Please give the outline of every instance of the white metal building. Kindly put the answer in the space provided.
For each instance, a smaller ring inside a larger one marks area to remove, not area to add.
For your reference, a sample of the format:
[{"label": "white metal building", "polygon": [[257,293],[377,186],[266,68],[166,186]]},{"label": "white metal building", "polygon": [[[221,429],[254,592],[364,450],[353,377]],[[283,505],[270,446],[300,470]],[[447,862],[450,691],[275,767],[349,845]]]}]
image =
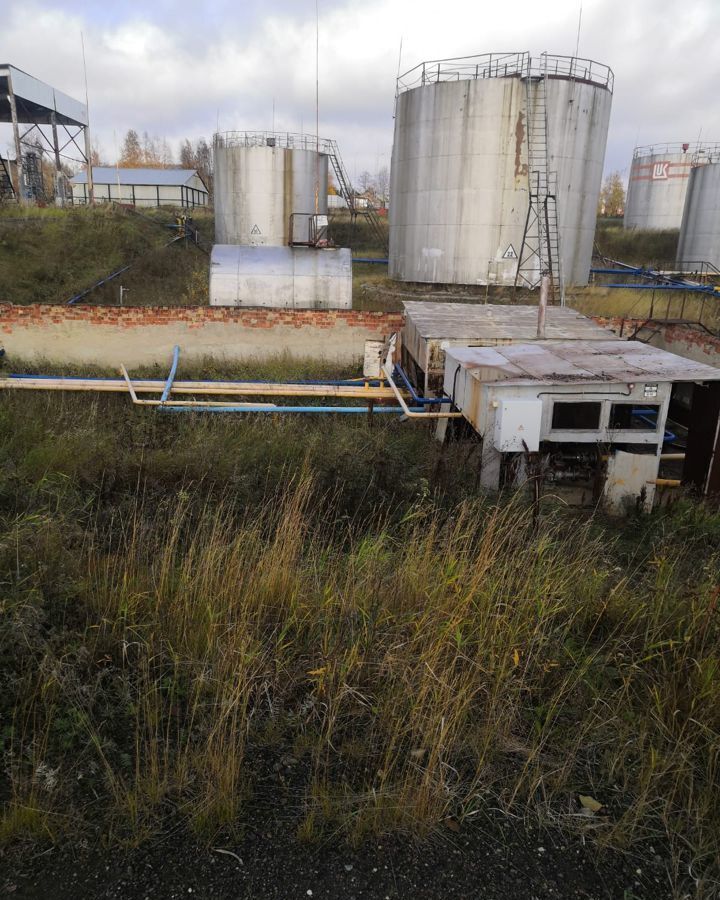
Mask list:
[{"label": "white metal building", "polygon": [[[140,207],[153,207],[166,206],[190,208],[208,205],[208,189],[196,170],[184,169],[127,168],[94,166],[92,171],[96,203],[113,201]],[[74,205],[82,205],[88,202],[87,172],[83,171],[71,179]]]}]

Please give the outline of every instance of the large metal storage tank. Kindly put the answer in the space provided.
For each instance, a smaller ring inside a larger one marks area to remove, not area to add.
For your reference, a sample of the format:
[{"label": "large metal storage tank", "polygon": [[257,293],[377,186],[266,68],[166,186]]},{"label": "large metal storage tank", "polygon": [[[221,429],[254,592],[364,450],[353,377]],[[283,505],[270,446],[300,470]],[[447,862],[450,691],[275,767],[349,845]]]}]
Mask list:
[{"label": "large metal storage tank", "polygon": [[421,64],[398,81],[391,179],[390,233],[390,276],[405,281],[472,284],[514,284],[529,208],[528,108],[533,121],[546,108],[546,169],[557,176],[556,204],[563,277],[566,283],[586,284],[588,279],[612,98],[613,76],[609,67],[587,60],[545,54],[533,61],[528,53],[494,54]]},{"label": "large metal storage tank", "polygon": [[698,263],[707,262],[720,269],[720,152],[703,154],[691,170],[685,202],[678,247],[677,262],[685,269],[699,269]]},{"label": "large metal storage tank", "polygon": [[307,241],[310,215],[327,215],[328,156],[316,150],[317,142],[315,136],[258,132],[228,132],[214,136],[215,239],[218,244],[234,244],[254,246],[285,246],[292,242]]},{"label": "large metal storage tank", "polygon": [[693,153],[699,148],[689,143],[676,143],[639,147],[634,150],[628,185],[624,216],[624,229],[638,229],[657,230],[678,229],[681,223]]}]

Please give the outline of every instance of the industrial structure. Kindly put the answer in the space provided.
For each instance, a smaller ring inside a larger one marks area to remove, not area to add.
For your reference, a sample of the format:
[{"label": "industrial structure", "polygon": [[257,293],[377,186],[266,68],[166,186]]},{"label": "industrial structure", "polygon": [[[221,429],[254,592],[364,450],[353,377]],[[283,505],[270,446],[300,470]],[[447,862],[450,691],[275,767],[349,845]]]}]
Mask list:
[{"label": "industrial structure", "polygon": [[[140,207],[157,207],[166,206],[188,208],[200,207],[208,205],[208,189],[197,170],[173,168],[125,168],[110,166],[93,166],[91,174],[96,202],[113,202]],[[87,171],[83,171],[71,178],[72,202],[76,205],[83,205],[89,202]]]},{"label": "industrial structure", "polygon": [[[494,347],[451,347],[446,353],[444,387],[484,442],[480,482],[490,489],[535,477],[556,489],[566,488],[576,502],[603,503],[610,512],[622,512],[627,508],[652,509],[657,486],[692,485],[703,493],[720,489],[720,466],[713,459],[716,435],[709,435],[702,420],[708,409],[708,398],[715,409],[715,426],[720,388],[720,369],[687,360],[637,341],[541,341]],[[667,428],[670,412],[683,421],[688,435],[681,449],[674,446],[678,436]],[[677,465],[672,478],[659,476],[663,462]],[[690,386],[689,409],[684,404],[686,386]]]},{"label": "industrial structure", "polygon": [[424,62],[398,79],[391,178],[390,237],[390,277],[413,282],[538,286],[542,275],[549,274],[554,294],[561,297],[564,283],[585,284],[588,280],[612,99],[613,71],[593,61],[544,53],[534,60],[527,51]]},{"label": "industrial structure", "polygon": [[682,220],[677,255],[677,266],[685,271],[696,271],[703,268],[720,275],[720,144],[694,155],[689,179]]},{"label": "industrial structure", "polygon": [[[55,172],[55,201],[61,204],[70,197],[62,167],[63,159],[82,163],[87,167],[90,157],[89,123],[87,106],[12,65],[0,63],[0,123],[11,123],[15,155],[14,166],[0,165],[0,179],[4,182],[3,189],[7,195],[9,191],[3,172],[9,177],[12,167],[15,177],[11,185],[14,196],[21,204],[48,197],[38,195],[38,174],[41,170],[41,157],[43,152],[49,152]],[[89,197],[93,197],[92,175],[87,189]]]},{"label": "industrial structure", "polygon": [[649,145],[635,148],[629,178],[624,214],[624,229],[663,230],[680,228],[693,155],[700,149],[699,145],[686,142]]},{"label": "industrial structure", "polygon": [[210,305],[267,306],[299,308],[349,308],[352,304],[352,272],[350,250],[331,247],[327,233],[328,168],[331,163],[344,195],[352,203],[351,192],[335,143],[308,135],[268,132],[230,132],[214,135],[216,242],[211,254],[210,275]]},{"label": "industrial structure", "polygon": [[[442,389],[446,351],[453,346],[497,346],[532,340],[537,336],[538,307],[534,306],[407,301],[404,305],[406,317],[402,338],[402,364],[426,393]],[[546,311],[545,332],[547,339],[570,340],[607,340],[611,333],[587,317],[567,307],[551,307]]]}]

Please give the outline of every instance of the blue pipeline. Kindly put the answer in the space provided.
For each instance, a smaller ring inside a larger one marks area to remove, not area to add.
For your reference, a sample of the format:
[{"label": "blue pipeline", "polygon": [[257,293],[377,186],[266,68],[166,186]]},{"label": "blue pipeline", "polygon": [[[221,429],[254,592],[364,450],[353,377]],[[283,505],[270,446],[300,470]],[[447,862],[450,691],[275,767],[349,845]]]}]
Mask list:
[{"label": "blue pipeline", "polygon": [[[633,408],[632,413],[633,415],[653,428],[657,427],[657,411],[643,408]],[[677,438],[676,434],[671,431],[666,429],[664,432],[663,443],[674,443]]]},{"label": "blue pipeline", "polygon": [[413,402],[425,405],[431,404],[450,403],[450,399],[445,397],[432,397],[428,398],[419,396],[414,389],[408,377],[400,365],[396,364],[394,368],[394,373],[400,376],[406,388],[411,395]]},{"label": "blue pipeline", "polygon": [[698,292],[714,294],[718,293],[715,287],[710,285],[693,285],[680,282],[675,282],[668,284],[645,284],[617,283],[603,285],[603,287],[614,288],[620,288],[634,290],[672,290],[679,291]]},{"label": "blue pipeline", "polygon": [[359,257],[353,257],[352,262],[357,263],[380,264],[385,264],[385,265],[389,263],[389,259],[385,258]]},{"label": "blue pipeline", "polygon": [[[75,295],[66,301],[66,305],[72,305],[78,302],[95,289],[111,281],[129,269],[137,261],[137,259],[132,262],[95,283],[85,290]],[[171,239],[167,244],[163,245],[164,248],[184,238],[180,236]],[[141,254],[144,256],[148,254]]]},{"label": "blue pipeline", "polygon": [[180,349],[178,345],[175,345],[173,349],[173,355],[171,367],[161,398],[161,402],[167,401],[169,397],[177,370]]},{"label": "blue pipeline", "polygon": [[[279,413],[330,413],[353,414],[369,414],[369,407],[315,406],[268,406],[228,406],[222,407],[200,406],[160,406],[156,407],[158,411],[167,412],[203,412],[219,413],[234,412],[254,413],[258,412]],[[400,407],[389,407],[377,406],[372,409],[372,414],[379,413],[403,415],[405,411]],[[422,407],[410,407],[411,412],[423,412]]]},{"label": "blue pipeline", "polygon": [[130,265],[127,265],[104,278],[85,290],[69,299],[66,305],[72,305],[78,302],[96,288],[113,280],[131,267]]}]

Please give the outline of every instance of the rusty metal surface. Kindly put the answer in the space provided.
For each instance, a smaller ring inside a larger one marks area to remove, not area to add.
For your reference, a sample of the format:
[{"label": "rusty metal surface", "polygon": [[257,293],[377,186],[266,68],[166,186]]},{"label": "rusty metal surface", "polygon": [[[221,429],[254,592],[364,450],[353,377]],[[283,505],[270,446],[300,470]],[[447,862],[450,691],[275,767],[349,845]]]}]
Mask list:
[{"label": "rusty metal surface", "polygon": [[500,382],[520,385],[541,383],[551,385],[591,383],[688,382],[720,381],[720,369],[680,357],[636,341],[539,341],[532,344],[518,344],[501,347],[453,347],[451,353],[453,363],[467,371],[469,375],[483,382]]}]

